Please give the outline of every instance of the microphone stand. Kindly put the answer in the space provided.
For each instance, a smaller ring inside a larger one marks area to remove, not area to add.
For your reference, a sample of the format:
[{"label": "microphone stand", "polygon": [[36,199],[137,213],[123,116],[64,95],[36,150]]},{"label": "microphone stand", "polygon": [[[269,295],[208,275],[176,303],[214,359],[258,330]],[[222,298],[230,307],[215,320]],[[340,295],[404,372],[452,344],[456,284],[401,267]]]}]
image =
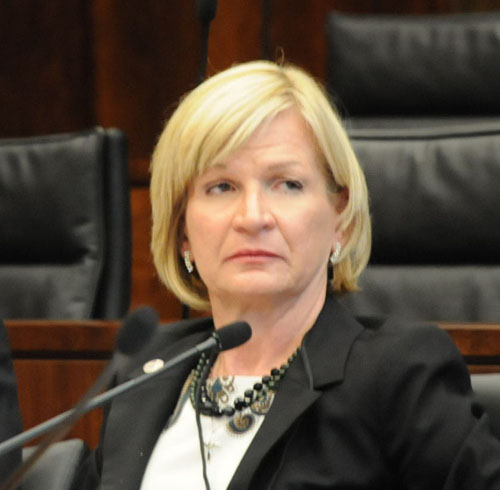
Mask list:
[{"label": "microphone stand", "polygon": [[[47,442],[44,446],[34,452],[33,456],[20,466],[8,480],[1,490],[13,490],[18,484],[24,475],[48,446],[69,429],[77,418],[93,409],[101,406],[137,387],[148,381],[161,375],[171,368],[183,362],[208,350],[213,350],[217,353],[221,350],[232,349],[246,342],[251,337],[251,329],[248,323],[239,321],[221,328],[204,341],[167,361],[160,369],[152,373],[146,373],[114,387],[100,395],[94,396],[95,392],[100,391],[104,382],[109,383],[110,373],[116,372],[116,363],[121,361],[119,356],[115,362],[110,364],[110,368],[101,376],[89,392],[76,407],[28,430],[0,444],[0,456],[47,432],[55,430],[55,434],[48,435]],[[129,338],[126,343],[128,347]]]},{"label": "microphone stand", "polygon": [[61,439],[67,434],[78,418],[89,410],[88,408],[93,398],[107,386],[118,369],[128,361],[130,355],[142,349],[152,335],[158,322],[158,315],[151,307],[143,307],[135,310],[127,315],[117,336],[116,351],[111,361],[97,379],[93,385],[77,404],[74,408],[4,442],[0,444],[0,456],[43,434],[48,433],[46,437],[38,444],[35,450],[10,476],[1,486],[1,490],[11,490],[18,487],[25,475],[52,444]]},{"label": "microphone stand", "polygon": [[[74,408],[28,430],[0,444],[0,456],[43,434],[55,429],[55,433],[49,435],[46,442],[36,449],[31,457],[19,467],[1,488],[1,490],[13,490],[18,486],[25,474],[45,451],[45,447],[51,444],[66,433],[80,416],[109,402],[113,399],[164,373],[169,369],[182,362],[207,350],[219,347],[219,341],[216,336],[212,336],[205,341],[167,361],[158,371],[144,374],[119,385],[97,396],[94,394],[102,389],[101,382],[95,384],[95,388]],[[102,376],[102,381],[109,381],[106,371]]]},{"label": "microphone stand", "polygon": [[208,55],[208,48],[210,25],[211,22],[215,17],[217,9],[217,0],[197,0],[197,11],[201,25],[201,58],[199,78],[199,83],[203,82],[205,78]]}]

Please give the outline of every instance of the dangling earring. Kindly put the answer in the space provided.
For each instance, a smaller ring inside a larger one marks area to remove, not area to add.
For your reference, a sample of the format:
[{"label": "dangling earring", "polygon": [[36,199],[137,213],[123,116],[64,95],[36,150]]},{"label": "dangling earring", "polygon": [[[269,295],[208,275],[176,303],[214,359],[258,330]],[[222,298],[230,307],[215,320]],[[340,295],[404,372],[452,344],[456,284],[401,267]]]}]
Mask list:
[{"label": "dangling earring", "polygon": [[190,251],[189,250],[185,250],[183,256],[186,269],[189,274],[191,274],[192,273],[194,269],[193,265],[191,261],[190,255]]},{"label": "dangling earring", "polygon": [[336,242],[335,248],[333,252],[331,253],[330,258],[330,262],[332,265],[333,266],[338,263],[342,247],[341,246],[340,242]]}]

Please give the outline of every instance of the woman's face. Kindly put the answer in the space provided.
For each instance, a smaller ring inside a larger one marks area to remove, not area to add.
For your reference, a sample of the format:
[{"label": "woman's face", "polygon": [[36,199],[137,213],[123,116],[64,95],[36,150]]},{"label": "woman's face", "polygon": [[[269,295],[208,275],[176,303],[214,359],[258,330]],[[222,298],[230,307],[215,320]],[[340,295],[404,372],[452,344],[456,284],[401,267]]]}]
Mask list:
[{"label": "woman's face", "polygon": [[345,205],[346,195],[328,193],[327,184],[321,170],[320,157],[317,153],[310,130],[296,111],[288,110],[281,113],[268,123],[262,125],[242,147],[225,161],[210,168],[195,180],[189,191],[185,219],[185,236],[181,250],[189,250],[195,266],[208,289],[210,300],[248,301],[263,295],[278,300],[308,294],[325,294],[328,258],[337,241],[343,242],[339,214]]}]

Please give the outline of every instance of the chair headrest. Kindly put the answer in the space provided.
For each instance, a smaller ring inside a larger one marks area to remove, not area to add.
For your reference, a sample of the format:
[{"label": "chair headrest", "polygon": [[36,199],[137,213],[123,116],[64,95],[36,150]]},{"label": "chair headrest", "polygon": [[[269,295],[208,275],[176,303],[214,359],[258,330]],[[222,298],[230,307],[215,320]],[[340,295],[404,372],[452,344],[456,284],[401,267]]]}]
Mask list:
[{"label": "chair headrest", "polygon": [[333,12],[328,16],[327,29],[328,56],[327,67],[328,89],[347,116],[376,114],[381,115],[437,115],[500,114],[500,79],[498,75],[500,46],[500,12],[475,13],[425,16],[367,15],[343,14]]}]

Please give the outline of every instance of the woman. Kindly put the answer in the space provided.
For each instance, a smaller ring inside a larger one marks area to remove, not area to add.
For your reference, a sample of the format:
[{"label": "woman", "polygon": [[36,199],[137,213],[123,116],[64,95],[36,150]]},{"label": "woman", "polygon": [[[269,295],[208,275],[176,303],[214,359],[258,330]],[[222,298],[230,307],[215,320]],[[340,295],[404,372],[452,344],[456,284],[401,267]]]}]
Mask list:
[{"label": "woman", "polygon": [[252,338],[240,347],[220,353],[216,358],[188,361],[139,390],[116,400],[107,412],[101,441],[88,474],[87,487],[153,490],[159,488],[214,489],[442,489],[500,488],[500,443],[490,435],[487,419],[473,403],[467,369],[447,334],[432,326],[406,324],[392,320],[360,323],[335,300],[338,293],[356,291],[357,279],[367,262],[370,248],[370,227],[366,184],[346,134],[320,86],[299,68],[266,62],[253,62],[236,66],[209,79],[185,97],[161,134],[152,162],[153,255],[160,279],[185,303],[200,310],[211,310],[212,317],[162,326],[149,352],[136,357],[133,368],[119,375],[118,382],[133,377],[167,359],[202,341],[216,329],[239,319],[252,325]]}]

